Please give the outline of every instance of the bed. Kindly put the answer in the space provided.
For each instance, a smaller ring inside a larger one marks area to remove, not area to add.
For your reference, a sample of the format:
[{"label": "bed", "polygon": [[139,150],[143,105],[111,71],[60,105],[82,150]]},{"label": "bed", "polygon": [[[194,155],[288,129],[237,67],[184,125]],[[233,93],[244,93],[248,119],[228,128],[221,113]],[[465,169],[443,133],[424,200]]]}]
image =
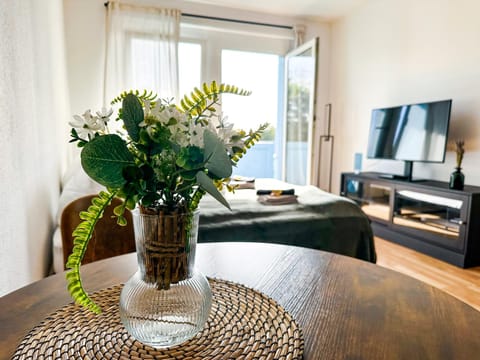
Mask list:
[{"label": "bed", "polygon": [[[231,207],[231,212],[207,194],[200,203],[200,217],[199,242],[214,242],[237,241],[279,243],[319,249],[353,257],[374,263],[376,259],[372,230],[368,218],[353,201],[321,190],[313,186],[296,186],[272,179],[255,179],[255,189],[238,189],[233,193],[224,194]],[[80,172],[70,177],[65,186],[60,197],[56,228],[53,238],[53,272],[63,271],[63,255],[61,235],[58,226],[61,213],[64,207],[74,199],[89,194],[96,193],[102,188],[90,180],[84,173]],[[297,198],[297,203],[281,205],[265,205],[258,202],[257,189],[270,190],[293,189]]]},{"label": "bed", "polygon": [[[199,242],[239,241],[268,242],[293,245],[329,251],[376,263],[376,258],[372,232],[368,218],[355,203],[348,199],[321,190],[313,186],[296,186],[272,179],[256,179],[255,184],[255,189],[244,189],[236,190],[234,194],[229,193],[225,195],[231,207],[231,211],[220,205],[210,196],[205,196],[200,203],[200,217]],[[264,205],[257,201],[258,196],[255,192],[260,189],[294,189],[298,202],[293,204],[279,205]]]}]

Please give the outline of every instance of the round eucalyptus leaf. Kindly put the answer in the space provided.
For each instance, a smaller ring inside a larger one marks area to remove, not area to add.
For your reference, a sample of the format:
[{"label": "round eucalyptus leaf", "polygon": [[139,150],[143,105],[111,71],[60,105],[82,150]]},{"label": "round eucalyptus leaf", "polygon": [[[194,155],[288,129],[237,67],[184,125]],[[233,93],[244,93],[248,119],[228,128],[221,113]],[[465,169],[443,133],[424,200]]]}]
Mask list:
[{"label": "round eucalyptus leaf", "polygon": [[122,175],[124,167],[128,166],[135,165],[133,156],[128,149],[125,141],[120,136],[113,134],[101,136],[95,138],[84,146],[81,153],[81,164],[86,173],[94,180],[102,185],[111,188],[121,188],[126,181]]},{"label": "round eucalyptus leaf", "polygon": [[142,105],[137,97],[133,94],[127,94],[123,101],[122,108],[122,118],[128,133],[132,140],[138,142],[140,138],[140,130],[139,125],[144,119],[144,114],[143,110]]},{"label": "round eucalyptus leaf", "polygon": [[212,132],[208,130],[204,130],[204,154],[205,168],[213,175],[218,178],[225,178],[229,177],[232,173],[232,164],[224,145],[217,135]]},{"label": "round eucalyptus leaf", "polygon": [[211,178],[203,172],[199,171],[196,175],[196,179],[199,186],[211,195],[224,206],[231,210],[230,206],[226,200],[216,187]]}]

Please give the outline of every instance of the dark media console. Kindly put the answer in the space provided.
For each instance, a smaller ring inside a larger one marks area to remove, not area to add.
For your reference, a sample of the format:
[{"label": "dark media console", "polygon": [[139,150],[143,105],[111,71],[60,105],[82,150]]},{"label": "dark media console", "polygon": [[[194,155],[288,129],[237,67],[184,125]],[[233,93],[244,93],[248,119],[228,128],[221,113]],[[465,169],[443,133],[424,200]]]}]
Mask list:
[{"label": "dark media console", "polygon": [[392,174],[378,174],[379,178],[394,180],[408,180],[408,178],[409,177],[400,175]]},{"label": "dark media console", "polygon": [[358,204],[371,220],[375,235],[411,248],[437,258],[461,267],[468,267],[480,265],[480,220],[480,187],[466,185],[463,191],[449,189],[448,183],[444,182],[425,180],[420,182],[404,180],[396,178],[384,178],[383,174],[366,172],[357,174],[353,173],[341,173],[341,194],[353,200]]}]

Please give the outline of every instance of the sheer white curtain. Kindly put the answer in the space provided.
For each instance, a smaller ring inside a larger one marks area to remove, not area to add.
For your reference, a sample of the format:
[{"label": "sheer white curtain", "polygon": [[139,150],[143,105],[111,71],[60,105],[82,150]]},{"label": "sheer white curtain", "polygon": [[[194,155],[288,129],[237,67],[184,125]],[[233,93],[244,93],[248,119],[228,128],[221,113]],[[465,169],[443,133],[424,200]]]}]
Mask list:
[{"label": "sheer white curtain", "polygon": [[109,1],[107,11],[106,31],[107,38],[105,68],[104,97],[104,105],[108,106],[109,102],[122,91],[133,89],[138,90],[152,90],[163,98],[178,97],[178,44],[180,29],[180,20],[181,14],[180,10],[140,6],[113,1]]},{"label": "sheer white curtain", "polygon": [[21,1],[0,1],[0,33],[2,37],[0,48],[0,111],[2,115],[0,133],[0,262],[2,270],[0,274],[0,296],[41,278],[48,274],[51,257],[51,237],[58,200],[62,167],[65,162],[68,134],[66,123],[68,116],[68,106],[63,37],[62,0],[25,0]]}]

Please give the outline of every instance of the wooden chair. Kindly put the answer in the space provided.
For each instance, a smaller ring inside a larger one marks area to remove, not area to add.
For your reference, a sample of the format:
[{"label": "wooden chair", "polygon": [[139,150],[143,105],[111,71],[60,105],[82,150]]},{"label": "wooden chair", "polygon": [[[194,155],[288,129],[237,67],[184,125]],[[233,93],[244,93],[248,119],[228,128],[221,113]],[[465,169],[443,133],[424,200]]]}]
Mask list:
[{"label": "wooden chair", "polygon": [[[127,226],[120,226],[116,223],[116,219],[113,215],[113,208],[122,202],[118,199],[113,199],[111,204],[105,211],[103,216],[98,222],[95,228],[93,236],[90,240],[85,254],[81,264],[83,264],[135,251],[135,241],[131,214],[128,210],[125,214],[127,221]],[[77,199],[68,204],[64,209],[61,215],[60,224],[62,240],[64,264],[66,263],[67,259],[73,248],[73,238],[72,233],[78,224],[82,221],[79,217],[79,213],[86,210],[91,204],[91,200],[96,195],[88,195]]]}]

